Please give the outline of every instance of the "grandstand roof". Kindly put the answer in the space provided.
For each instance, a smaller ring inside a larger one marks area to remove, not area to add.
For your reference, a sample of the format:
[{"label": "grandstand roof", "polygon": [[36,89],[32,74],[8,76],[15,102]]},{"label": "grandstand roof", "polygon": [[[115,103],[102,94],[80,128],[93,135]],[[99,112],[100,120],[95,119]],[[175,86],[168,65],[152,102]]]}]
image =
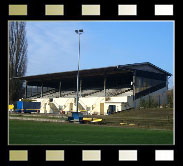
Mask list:
[{"label": "grandstand roof", "polygon": [[[146,68],[149,66],[157,72],[158,72],[161,74],[168,75],[166,76],[171,76],[172,74],[148,62],[143,62],[145,63],[138,63],[122,65],[112,66],[100,68],[94,68],[90,69],[80,70],[80,78],[96,77],[96,78],[121,74],[128,74],[133,72],[136,70],[147,70],[142,68],[144,67]],[[60,80],[71,80],[76,79],[77,71],[77,70],[73,71],[69,71],[53,73],[37,75],[26,76],[20,77],[14,77],[14,79],[25,80],[29,82],[29,85],[39,85],[41,84],[37,82],[47,82],[52,81],[52,82]]]}]

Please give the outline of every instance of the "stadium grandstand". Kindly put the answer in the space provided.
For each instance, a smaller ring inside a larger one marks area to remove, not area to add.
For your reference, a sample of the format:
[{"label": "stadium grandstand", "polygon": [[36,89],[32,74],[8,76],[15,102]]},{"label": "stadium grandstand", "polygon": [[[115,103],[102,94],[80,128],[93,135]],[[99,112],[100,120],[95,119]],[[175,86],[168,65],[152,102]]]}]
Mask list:
[{"label": "stadium grandstand", "polygon": [[[117,112],[132,108],[136,108],[140,106],[140,99],[148,100],[151,98],[155,101],[160,105],[168,104],[167,103],[168,78],[172,75],[171,74],[160,68],[148,62],[139,63],[106,67],[102,68],[96,68],[92,69],[80,70],[79,81],[79,111],[87,111],[89,114],[106,115],[112,112]],[[60,112],[61,110],[65,112],[70,111],[76,111],[76,95],[77,89],[76,85],[77,79],[77,70],[75,71],[70,71],[62,72],[40,75],[36,75],[20,77],[13,78],[20,80],[25,81],[25,94],[24,98],[31,99],[41,102],[41,108],[40,113],[53,113]]]}]

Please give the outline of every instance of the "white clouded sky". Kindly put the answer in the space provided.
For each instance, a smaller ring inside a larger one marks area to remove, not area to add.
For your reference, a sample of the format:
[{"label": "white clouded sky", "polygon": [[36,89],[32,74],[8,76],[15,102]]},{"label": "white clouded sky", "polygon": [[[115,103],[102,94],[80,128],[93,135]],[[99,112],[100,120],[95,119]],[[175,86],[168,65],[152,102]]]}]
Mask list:
[{"label": "white clouded sky", "polygon": [[73,30],[72,27],[68,27],[64,25],[64,24],[60,26],[59,23],[55,22],[27,22],[27,28],[28,50],[28,66],[27,75],[40,74],[56,72],[70,70],[75,70],[76,66],[76,63],[74,63],[77,59],[77,39],[76,41],[77,36],[75,35]]},{"label": "white clouded sky", "polygon": [[[91,22],[87,21],[83,22],[75,21],[36,21],[28,21],[27,24],[28,54],[28,66],[26,75],[33,75],[58,72],[73,70],[77,70],[78,46],[78,36],[75,32],[75,29],[79,29],[83,28],[84,32],[81,36],[81,51],[80,68],[82,69],[102,67],[135,63],[146,62],[150,62],[167,71],[173,74],[173,22]],[[172,86],[172,77],[170,80],[170,86]]]}]

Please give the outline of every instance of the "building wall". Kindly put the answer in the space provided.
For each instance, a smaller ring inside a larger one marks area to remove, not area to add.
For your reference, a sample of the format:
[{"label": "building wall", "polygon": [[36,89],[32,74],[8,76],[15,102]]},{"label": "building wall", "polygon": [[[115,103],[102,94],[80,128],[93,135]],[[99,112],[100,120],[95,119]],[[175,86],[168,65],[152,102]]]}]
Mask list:
[{"label": "building wall", "polygon": [[137,93],[147,89],[155,86],[164,82],[165,82],[165,81],[153,79],[146,78],[140,77],[137,76],[135,79],[135,92]]},{"label": "building wall", "polygon": [[[116,105],[116,112],[122,111],[127,109],[135,107],[136,108],[140,107],[140,99],[149,100],[149,95],[154,101],[159,102],[160,100],[160,105],[167,104],[167,87],[165,87],[152,93],[135,100],[134,102],[133,97],[133,95],[128,96],[112,97],[88,97],[84,98],[84,97],[79,98],[79,110],[88,110],[89,114],[96,114],[100,115],[100,111],[101,107],[100,103],[104,103],[104,115],[107,115],[109,105]],[[75,98],[53,98],[53,102],[58,109],[62,108],[63,111],[76,111]],[[49,99],[41,98],[43,99],[35,99],[39,102],[41,102],[41,108],[40,113],[53,113],[53,112],[49,107]]]},{"label": "building wall", "polygon": [[[107,100],[106,102],[105,97],[94,97],[80,98],[79,101],[80,104],[78,105],[83,105],[78,109],[81,110],[88,110],[90,114],[100,114],[100,107],[101,107],[100,103],[104,103],[104,116],[105,114],[106,116],[109,105],[116,105],[116,111],[120,111],[134,107],[133,106],[133,96],[124,96],[120,97],[114,97],[106,98]],[[52,101],[55,102],[56,100],[57,105],[64,105],[64,104],[66,100],[69,105],[69,103],[74,101],[74,99],[70,98],[65,99],[63,98],[56,98]],[[64,111],[69,111],[69,107],[65,107]],[[74,111],[76,108],[77,107],[74,107]]]},{"label": "building wall", "polygon": [[[102,102],[103,99],[104,101],[104,97],[92,97],[88,98],[90,97],[85,98],[81,97],[80,99],[79,97],[79,104],[80,102],[79,106],[80,104],[79,110],[85,110],[88,108],[86,107],[91,107],[97,104],[98,103]],[[65,111],[70,111],[70,108],[69,107],[70,103],[73,103],[73,110],[76,110],[75,101],[75,99],[73,98],[55,98],[54,97],[53,102],[57,104],[56,105],[58,108],[59,106],[60,105],[65,107],[63,107]]]},{"label": "building wall", "polygon": [[[116,111],[121,111],[133,106],[132,102],[130,101],[132,99],[132,96],[124,96],[120,97],[110,97],[110,100],[108,97],[107,101],[105,101],[105,97],[94,97],[80,98],[79,101],[79,110],[88,110],[90,114],[100,114],[100,103],[104,103],[104,116],[105,114],[106,116],[109,105],[116,105]],[[62,110],[68,112],[66,111],[71,111],[71,107],[70,107],[72,104],[72,111],[74,111],[76,110],[75,99],[73,98],[53,98],[53,102],[57,108],[61,108],[62,106]],[[35,99],[39,102],[41,102],[41,109],[40,113],[53,113],[53,111],[49,109],[49,100],[48,98],[46,99]],[[128,102],[130,102],[129,104],[124,104]]]},{"label": "building wall", "polygon": [[148,95],[147,95],[135,100],[134,105],[134,107],[139,108],[140,106],[140,100],[143,99],[146,101],[150,100],[148,99],[150,98],[154,100],[155,102],[159,103],[160,100],[160,105],[168,104],[167,91],[167,87],[165,87],[163,88],[158,90]]},{"label": "building wall", "polygon": [[50,107],[49,103],[50,103],[48,98],[44,99],[46,98],[40,98],[35,100],[38,102],[42,102],[41,103],[40,113],[53,113],[53,111]]}]

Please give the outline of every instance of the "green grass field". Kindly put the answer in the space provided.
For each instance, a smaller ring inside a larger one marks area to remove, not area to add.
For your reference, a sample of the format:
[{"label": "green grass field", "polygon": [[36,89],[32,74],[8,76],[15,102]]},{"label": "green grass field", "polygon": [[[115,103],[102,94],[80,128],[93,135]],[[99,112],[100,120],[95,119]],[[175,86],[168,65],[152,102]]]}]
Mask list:
[{"label": "green grass field", "polygon": [[157,130],[137,128],[131,127],[129,128],[113,126],[94,125],[76,124],[58,123],[44,122],[26,121],[16,120],[9,120],[9,144],[173,144],[173,130]]}]

